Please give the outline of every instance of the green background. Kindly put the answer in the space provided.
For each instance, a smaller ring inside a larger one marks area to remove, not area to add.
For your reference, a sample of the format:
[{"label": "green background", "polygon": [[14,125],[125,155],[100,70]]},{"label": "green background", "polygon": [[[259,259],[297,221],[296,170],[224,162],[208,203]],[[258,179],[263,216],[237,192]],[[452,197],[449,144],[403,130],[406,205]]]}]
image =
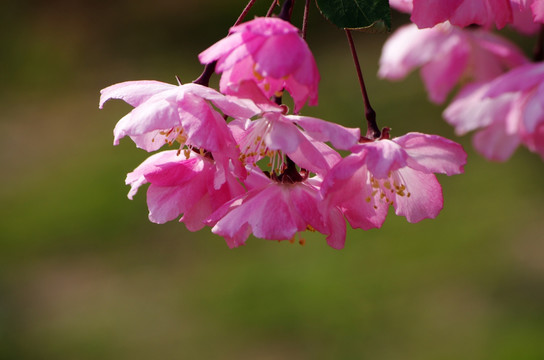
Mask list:
[{"label": "green background", "polygon": [[[429,104],[417,73],[397,84],[376,79],[377,61],[386,35],[354,34],[370,96],[381,126],[390,126],[396,136],[412,131],[435,133],[461,141],[469,155],[465,175],[439,177],[444,189],[445,208],[437,219],[411,224],[391,213],[382,230],[349,230],[345,249],[338,251],[327,246],[323,235],[305,234],[306,246],[250,238],[246,246],[233,250],[207,229],[193,234],[175,221],[161,226],[148,222],[144,190],[129,202],[124,177],[148,156],[127,140],[113,148],[112,127],[131,107],[117,100],[98,110],[99,89],[126,80],[154,79],[174,83],[174,74],[189,83],[201,73],[197,54],[225,35],[244,5],[244,1],[55,1],[9,1],[0,12],[1,147],[0,282],[0,359],[499,359],[544,359],[544,306],[543,163],[540,157],[520,148],[508,163],[489,163],[473,151],[469,136],[459,139],[441,118],[442,107]],[[314,8],[310,18],[308,40],[321,71],[320,106],[302,112],[349,126],[361,126],[363,113],[361,98],[345,35],[322,19]],[[270,2],[259,0],[250,17],[265,12]],[[407,21],[407,16],[393,13],[394,28]],[[295,23],[300,26],[302,2],[296,2]],[[536,39],[521,42],[528,54]]]}]

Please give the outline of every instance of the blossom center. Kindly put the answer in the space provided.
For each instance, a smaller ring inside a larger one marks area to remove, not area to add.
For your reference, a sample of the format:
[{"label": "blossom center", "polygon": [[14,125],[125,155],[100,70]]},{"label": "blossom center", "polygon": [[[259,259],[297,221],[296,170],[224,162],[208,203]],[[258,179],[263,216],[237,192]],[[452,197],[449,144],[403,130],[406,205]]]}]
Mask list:
[{"label": "blossom center", "polygon": [[271,150],[266,143],[265,139],[273,127],[271,121],[264,118],[262,118],[252,122],[245,136],[239,142],[238,146],[240,150],[240,161],[245,165],[249,164],[255,166],[256,166],[257,161],[267,156],[270,160],[267,165],[271,168],[272,172],[283,170],[284,165],[283,154],[280,150]]},{"label": "blossom center", "polygon": [[[372,190],[371,196],[378,200],[381,203],[388,205],[394,205],[397,196],[410,198],[411,194],[408,190],[402,177],[397,171],[388,172],[388,178],[378,179],[371,175],[369,180]],[[365,199],[368,202],[372,201],[370,196]]]}]

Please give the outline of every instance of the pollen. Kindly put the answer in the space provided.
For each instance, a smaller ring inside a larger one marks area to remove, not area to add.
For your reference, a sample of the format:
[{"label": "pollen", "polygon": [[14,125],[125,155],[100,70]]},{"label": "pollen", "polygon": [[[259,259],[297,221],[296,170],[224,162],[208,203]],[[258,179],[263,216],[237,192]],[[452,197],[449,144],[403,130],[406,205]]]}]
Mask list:
[{"label": "pollen", "polygon": [[[381,202],[387,205],[394,205],[397,196],[404,197],[409,197],[412,195],[407,190],[407,188],[402,177],[398,172],[390,171],[387,178],[381,179],[377,179],[372,176],[370,177],[369,181],[372,188],[372,197],[377,198]],[[370,197],[364,199],[368,202],[370,202]]]},{"label": "pollen", "polygon": [[267,135],[271,130],[273,125],[271,120],[264,118],[256,120],[251,124],[246,133],[247,134],[240,142],[240,153],[239,160],[245,165],[250,164],[256,166],[258,161],[266,157],[270,158],[267,165],[273,171],[281,172],[284,162],[282,151],[270,150],[265,140]]},{"label": "pollen", "polygon": [[253,74],[258,81],[260,81],[264,80],[264,78],[256,69],[256,65],[254,65],[253,70]]}]

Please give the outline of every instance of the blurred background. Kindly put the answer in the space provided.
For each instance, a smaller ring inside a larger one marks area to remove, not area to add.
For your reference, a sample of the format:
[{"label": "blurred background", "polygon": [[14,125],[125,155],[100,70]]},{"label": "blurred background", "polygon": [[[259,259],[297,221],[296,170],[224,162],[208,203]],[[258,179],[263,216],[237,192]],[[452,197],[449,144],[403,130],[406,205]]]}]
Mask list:
[{"label": "blurred background", "polygon": [[[460,141],[470,155],[464,176],[439,177],[444,189],[445,208],[437,219],[411,224],[391,214],[381,230],[349,231],[345,249],[338,251],[327,246],[323,236],[306,234],[306,246],[249,239],[246,246],[231,251],[222,239],[205,230],[193,234],[176,221],[160,226],[148,222],[144,189],[130,202],[123,179],[148,155],[127,140],[113,148],[112,127],[131,107],[114,100],[98,111],[99,89],[126,80],[153,79],[173,83],[177,74],[184,83],[194,80],[202,70],[196,55],[225,35],[246,1],[94,1],[89,0],[7,1],[0,12],[0,106],[2,186],[0,190],[0,359],[502,359],[544,359],[544,246],[543,161],[522,148],[505,164],[487,162],[474,152],[469,137],[457,138],[441,118],[442,108],[429,103],[417,73],[397,84],[376,79],[378,57],[387,35],[354,33],[371,99],[381,126],[390,126],[396,136],[412,131],[435,133]],[[345,35],[326,22],[312,9],[308,37],[322,75],[320,106],[302,112],[353,127],[362,124],[362,102]],[[259,0],[248,18],[265,13],[270,1]],[[530,53],[533,41],[508,32]],[[404,15],[392,13],[395,28],[408,20]],[[294,23],[300,26],[302,1],[295,10]]]}]

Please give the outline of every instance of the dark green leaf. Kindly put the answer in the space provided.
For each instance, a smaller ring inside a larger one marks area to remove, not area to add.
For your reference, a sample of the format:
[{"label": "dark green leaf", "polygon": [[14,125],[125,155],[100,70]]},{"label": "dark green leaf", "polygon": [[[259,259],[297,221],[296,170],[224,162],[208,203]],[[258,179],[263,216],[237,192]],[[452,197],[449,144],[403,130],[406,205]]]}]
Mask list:
[{"label": "dark green leaf", "polygon": [[351,29],[372,32],[379,32],[390,31],[391,27],[391,12],[388,0],[316,0],[317,5],[323,16],[335,25],[343,29]]}]

